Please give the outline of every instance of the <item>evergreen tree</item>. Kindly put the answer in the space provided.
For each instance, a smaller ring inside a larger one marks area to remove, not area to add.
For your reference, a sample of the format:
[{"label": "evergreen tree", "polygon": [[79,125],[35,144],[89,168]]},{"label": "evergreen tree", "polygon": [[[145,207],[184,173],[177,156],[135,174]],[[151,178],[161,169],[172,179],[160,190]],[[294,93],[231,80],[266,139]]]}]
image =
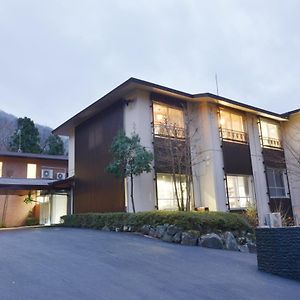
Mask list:
[{"label": "evergreen tree", "polygon": [[10,150],[15,152],[19,151],[29,153],[41,153],[40,140],[39,132],[33,121],[29,118],[26,117],[22,118],[18,118],[18,126],[16,131],[15,132],[11,137],[10,146]]},{"label": "evergreen tree", "polygon": [[133,193],[134,176],[138,176],[144,172],[150,173],[152,167],[151,163],[153,159],[153,154],[140,144],[140,137],[136,134],[132,134],[132,137],[127,137],[124,132],[120,132],[114,139],[111,146],[111,150],[113,155],[113,160],[107,168],[107,171],[117,177],[123,178],[130,177],[131,181],[130,189],[132,206],[133,211],[135,214],[135,209]]},{"label": "evergreen tree", "polygon": [[63,141],[59,136],[51,134],[47,139],[45,148],[43,152],[46,154],[55,155],[64,155],[64,145]]}]

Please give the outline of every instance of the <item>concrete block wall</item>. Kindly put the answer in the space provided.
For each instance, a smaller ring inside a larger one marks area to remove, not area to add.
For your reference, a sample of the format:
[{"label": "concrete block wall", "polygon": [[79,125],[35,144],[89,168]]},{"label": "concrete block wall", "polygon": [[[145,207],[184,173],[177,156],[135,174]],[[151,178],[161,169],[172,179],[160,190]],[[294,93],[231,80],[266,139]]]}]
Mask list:
[{"label": "concrete block wall", "polygon": [[257,253],[258,269],[267,272],[284,277],[294,279],[300,281],[300,227],[286,227],[284,228],[260,228],[256,229],[257,247]]}]

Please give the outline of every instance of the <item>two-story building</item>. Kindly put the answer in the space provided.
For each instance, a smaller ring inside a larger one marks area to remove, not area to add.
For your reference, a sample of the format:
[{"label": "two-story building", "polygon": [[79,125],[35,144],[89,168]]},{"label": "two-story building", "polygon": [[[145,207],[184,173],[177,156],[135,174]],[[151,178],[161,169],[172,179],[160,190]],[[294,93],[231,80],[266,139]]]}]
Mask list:
[{"label": "two-story building", "polygon": [[69,175],[74,177],[74,186],[72,203],[73,213],[95,212],[131,211],[131,204],[127,200],[129,196],[128,180],[122,181],[107,173],[105,169],[111,160],[110,146],[114,138],[121,129],[129,136],[134,132],[140,136],[142,145],[154,153],[153,171],[135,178],[134,196],[136,200],[135,206],[137,211],[160,209],[178,209],[174,189],[174,178],[183,174],[180,166],[175,168],[170,157],[176,157],[163,149],[165,145],[179,148],[187,144],[190,157],[188,161],[193,179],[191,188],[193,199],[190,208],[205,207],[212,211],[231,211],[242,210],[254,203],[258,211],[260,223],[264,223],[265,214],[275,211],[279,211],[289,217],[299,213],[300,205],[299,172],[299,150],[300,141],[295,138],[299,133],[300,120],[298,111],[282,114],[272,112],[209,93],[197,94],[193,95],[133,78],[131,78],[54,130],[55,134],[69,136]]},{"label": "two-story building", "polygon": [[[31,216],[36,218],[40,224],[46,224],[59,223],[61,216],[67,214],[68,198],[68,190],[69,186],[65,180],[67,176],[68,160],[67,156],[61,156],[0,151],[0,226],[11,227],[25,225],[28,217]],[[25,198],[32,200],[25,203]]]}]

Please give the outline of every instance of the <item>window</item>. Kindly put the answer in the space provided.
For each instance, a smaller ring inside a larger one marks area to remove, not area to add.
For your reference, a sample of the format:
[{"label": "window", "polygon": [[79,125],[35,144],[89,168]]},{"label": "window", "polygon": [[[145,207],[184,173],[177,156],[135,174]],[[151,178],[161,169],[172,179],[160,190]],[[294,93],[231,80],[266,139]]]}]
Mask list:
[{"label": "window", "polygon": [[229,140],[241,142],[246,142],[247,140],[246,132],[245,132],[243,116],[223,109],[221,109],[220,112],[220,125],[222,133],[222,138],[226,140]]},{"label": "window", "polygon": [[287,180],[286,171],[283,169],[281,169],[267,168],[267,172],[266,170],[268,184],[269,194],[271,198],[283,198],[287,197]]},{"label": "window", "polygon": [[[177,200],[172,176],[171,174],[157,174],[157,187],[158,205],[158,209],[163,210],[178,210]],[[182,179],[182,183],[184,196],[184,199],[186,199],[186,186],[185,181],[186,180]],[[178,184],[179,185],[180,178],[177,178],[181,175],[176,175]],[[180,188],[178,186],[177,191],[180,192]],[[180,176],[184,177],[184,174]]]},{"label": "window", "polygon": [[4,176],[3,175],[3,164],[4,163],[0,162],[0,177]]},{"label": "window", "polygon": [[184,117],[182,109],[172,107],[165,105],[155,103],[153,104],[154,122],[154,131],[155,135],[176,137],[179,138],[184,138],[185,134],[184,129]]},{"label": "window", "polygon": [[260,125],[261,133],[260,131],[261,137],[261,143],[263,147],[270,147],[281,148],[280,135],[279,128],[279,124],[275,123],[265,120],[261,120],[260,123],[261,127]]},{"label": "window", "polygon": [[35,164],[27,164],[27,178],[31,178],[35,179],[36,177],[36,173],[37,165]]},{"label": "window", "polygon": [[228,197],[229,205],[230,209],[243,209],[245,208],[254,201],[253,197],[252,182],[252,176],[237,176],[229,175],[231,176],[227,176],[227,185]]}]

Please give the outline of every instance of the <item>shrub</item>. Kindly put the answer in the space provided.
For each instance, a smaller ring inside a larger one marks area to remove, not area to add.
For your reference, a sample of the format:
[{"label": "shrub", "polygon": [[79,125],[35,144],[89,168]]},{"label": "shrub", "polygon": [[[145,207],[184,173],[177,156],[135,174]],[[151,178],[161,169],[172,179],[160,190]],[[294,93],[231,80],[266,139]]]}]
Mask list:
[{"label": "shrub", "polygon": [[141,231],[142,225],[147,225],[154,226],[167,224],[171,225],[175,225],[183,230],[197,230],[202,234],[219,231],[235,231],[239,232],[244,231],[251,231],[251,227],[247,221],[239,214],[224,212],[184,212],[180,211],[176,212],[172,211],[150,211],[148,212],[139,212],[135,214],[129,213],[90,213],[69,215],[61,217],[63,221],[62,226],[71,227],[76,227],[102,229],[105,225],[106,226],[113,230],[117,228],[122,230],[123,226],[130,226],[133,231]]}]

